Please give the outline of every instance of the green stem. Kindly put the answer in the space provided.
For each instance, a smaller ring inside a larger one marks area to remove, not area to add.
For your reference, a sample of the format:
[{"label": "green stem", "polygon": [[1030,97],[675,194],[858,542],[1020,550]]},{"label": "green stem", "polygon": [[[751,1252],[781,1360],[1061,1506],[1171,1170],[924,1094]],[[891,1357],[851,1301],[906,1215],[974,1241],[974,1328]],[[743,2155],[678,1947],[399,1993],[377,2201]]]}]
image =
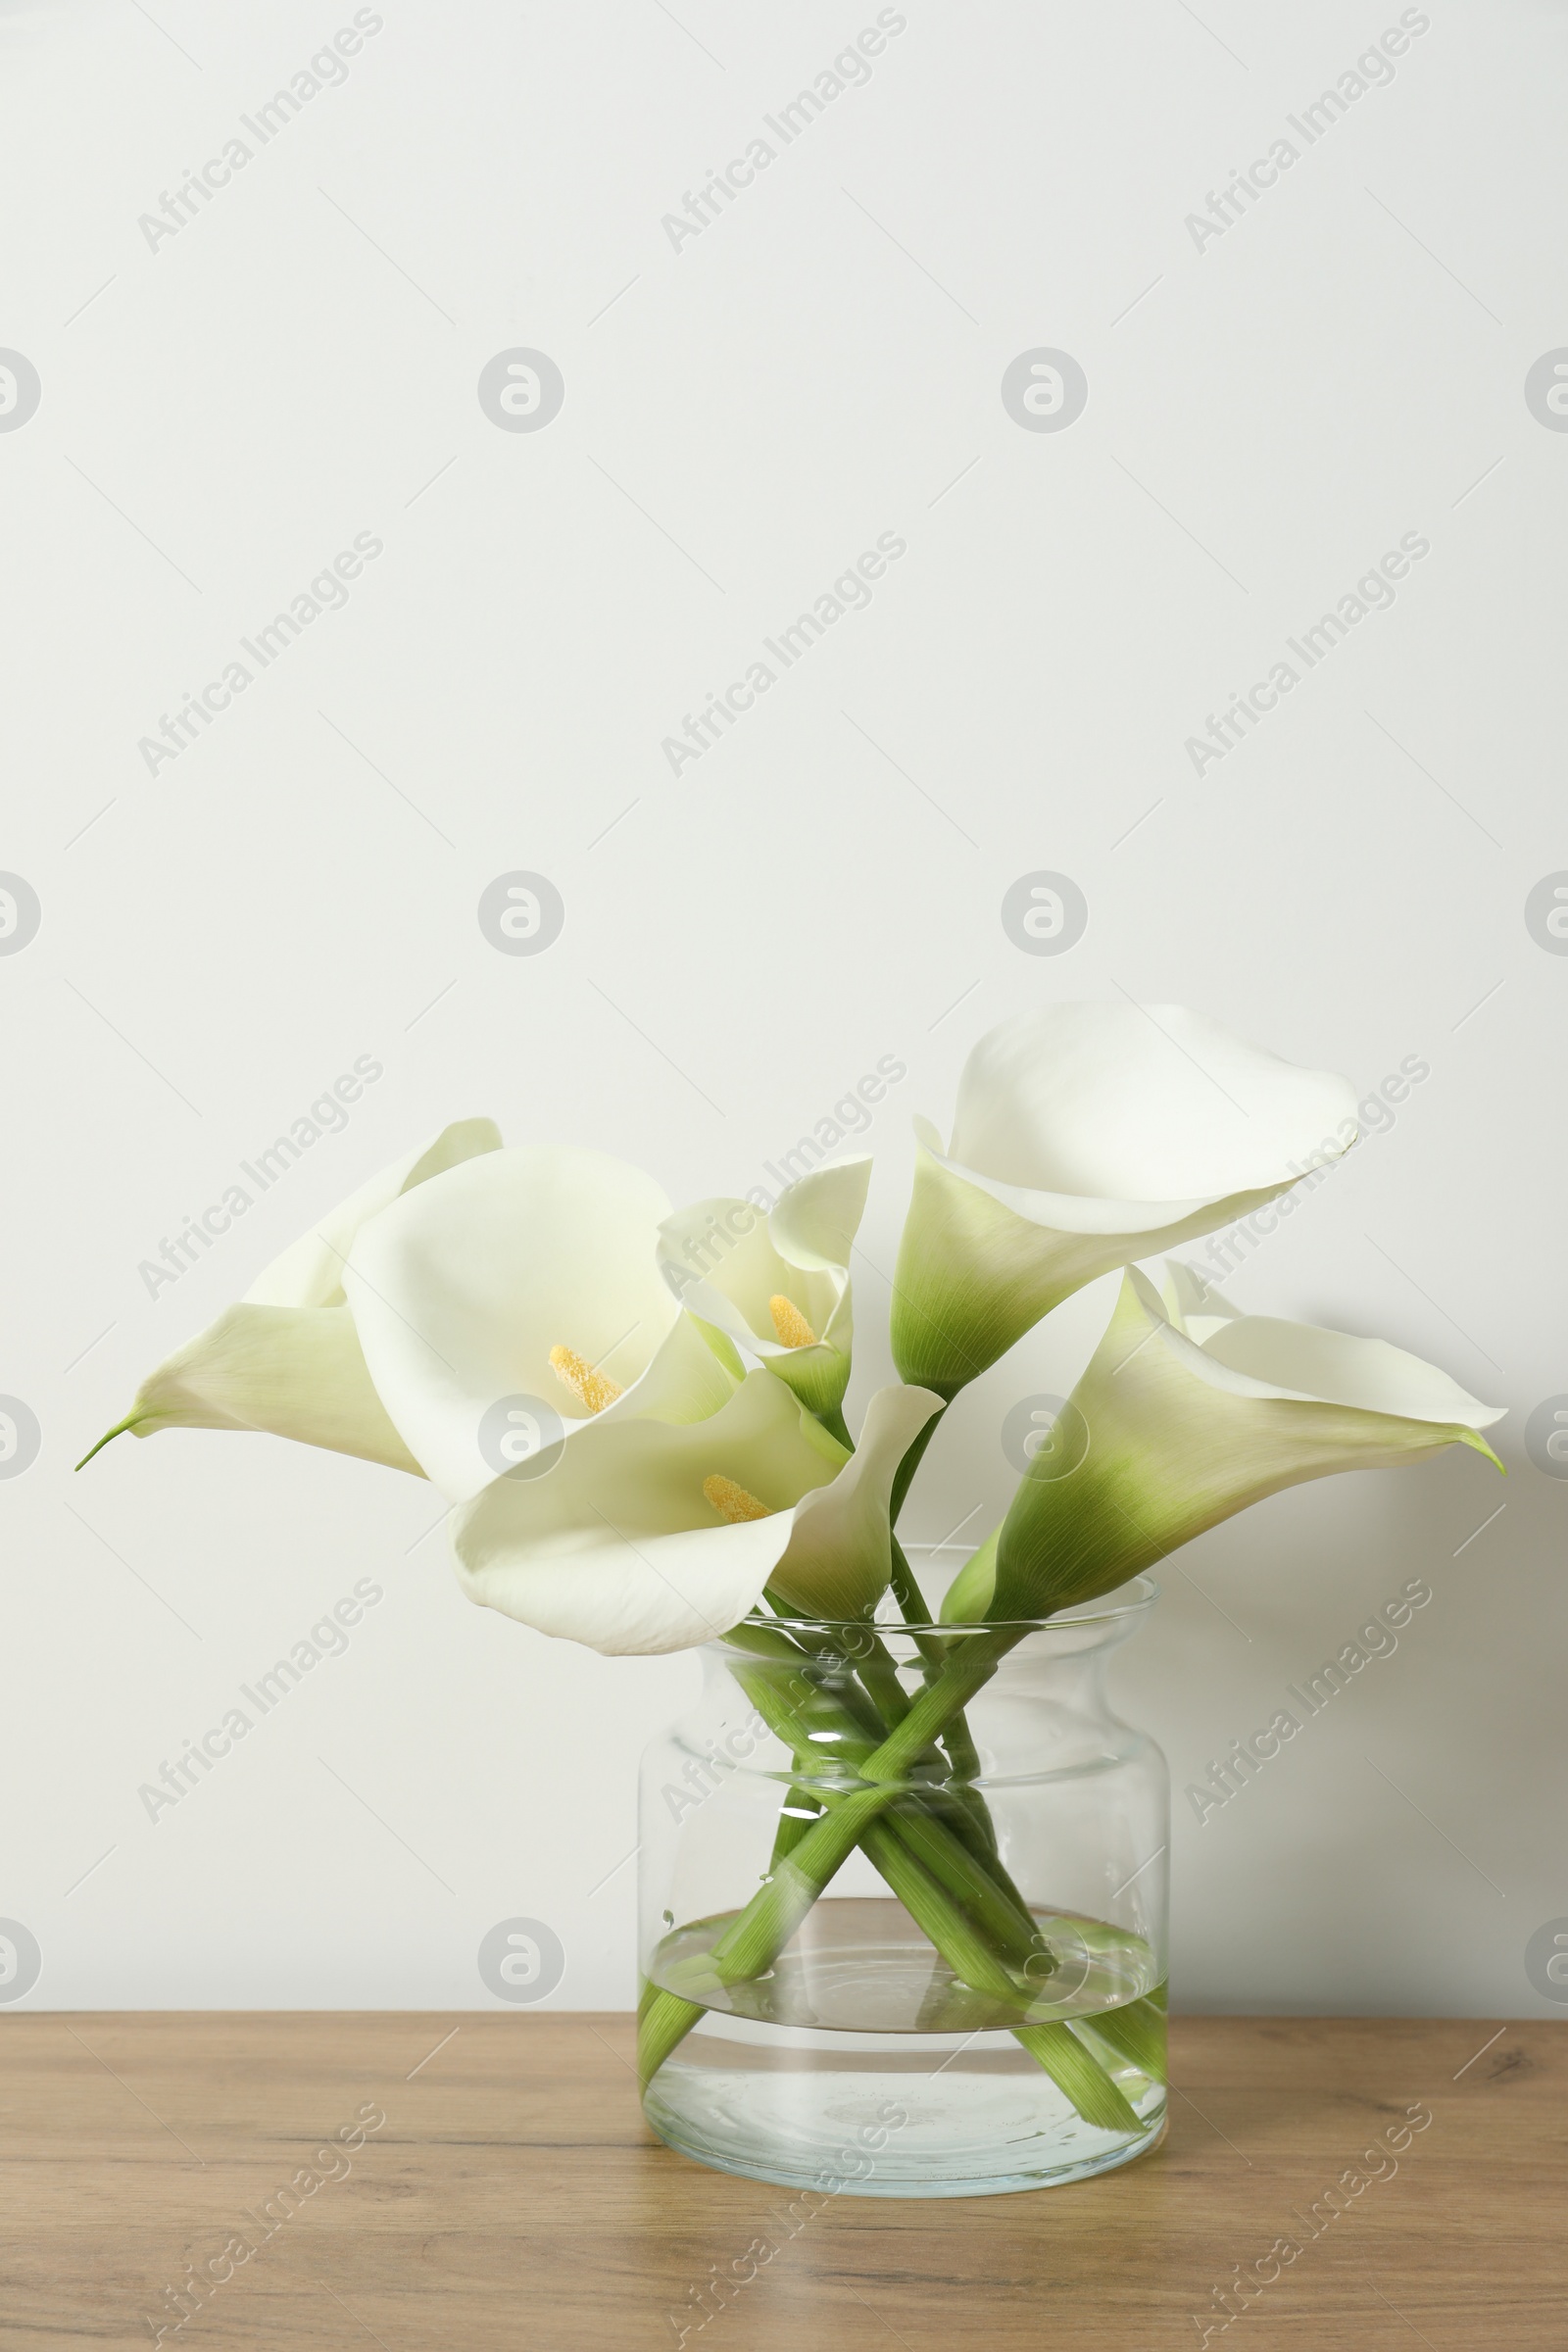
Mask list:
[{"label": "green stem", "polygon": [[1051,2022],[1012,2028],[1016,2039],[1052,2077],[1083,2118],[1106,2130],[1129,2132],[1140,2129],[1140,2118],[1111,2077],[1066,2022]]},{"label": "green stem", "polygon": [[[918,1629],[934,1627],[929,1607],[896,1534],[892,1538],[893,1572],[890,1584],[907,1624],[912,1631],[929,1682],[939,1676],[951,1644],[934,1631],[923,1637]],[[942,1737],[955,1779],[970,1785],[979,1777],[979,1755],[961,1709]],[[975,1850],[984,1857],[997,1858],[997,1839],[989,1809],[978,1790],[970,1788],[958,1796],[973,1826]]]},{"label": "green stem", "polygon": [[890,1517],[895,1526],[912,1481],[927,1448],[947,1410],[945,1402],[941,1411],[933,1415],[914,1439],[902,1460],[892,1488]]},{"label": "green stem", "polygon": [[1095,2014],[1075,2022],[1081,2030],[1087,2029],[1153,2081],[1163,2082],[1166,2077],[1167,2027],[1164,2010],[1152,1997],[1145,1997],[1110,2011]]},{"label": "green stem", "polygon": [[[760,1629],[769,1658],[799,1655],[801,1649],[836,1663],[859,1663],[858,1687],[848,1673],[829,1684],[808,1684],[803,1676],[790,1678],[791,1720],[785,1723],[778,1712],[783,1702],[767,1682],[739,1668],[736,1677],[772,1729],[803,1759],[819,1766],[827,1760],[857,1767],[907,1712],[911,1703],[899,1679],[897,1664],[870,1626],[854,1628],[855,1637],[868,1644],[870,1655],[862,1657],[847,1643],[790,1616],[790,1634],[771,1628]],[[1027,1907],[998,1859],[994,1829],[979,1790],[933,1786],[925,1800],[945,1816],[954,1834],[1027,1918]],[[779,1816],[770,1872],[790,1853],[821,1805],[803,1791],[797,1779]],[[804,1712],[813,1733],[828,1732],[834,1737],[830,1760],[819,1738],[807,1738],[798,1728]],[[933,1746],[928,1761],[937,1761],[940,1751]],[[763,1654],[756,1641],[744,1644]]]},{"label": "green stem", "polygon": [[[892,1569],[891,1586],[906,1624],[911,1628],[931,1627],[933,1623],[929,1607],[897,1536],[891,1536]],[[939,1667],[942,1659],[940,1644],[921,1642],[916,1635],[917,1645],[928,1663]]]},{"label": "green stem", "polygon": [[860,1680],[877,1707],[887,1729],[900,1723],[908,1710],[910,1702],[903,1688],[896,1661],[880,1638],[873,1635],[871,1655],[860,1665]]},{"label": "green stem", "polygon": [[[945,1821],[929,1809],[934,1802],[950,1812],[949,1791],[937,1787],[898,1800],[890,1818],[894,1833],[956,1898],[973,1912],[1005,1950],[1022,1962],[1050,1951],[1021,1896],[1003,1873],[987,1867]],[[816,1779],[825,1765],[858,1777],[873,1748],[857,1738],[857,1725],[823,1702],[794,1708],[771,1687],[763,1671],[739,1668],[736,1676],[756,1708],[794,1754],[797,1772],[811,1771],[814,1785],[804,1790],[794,1782],[775,1837],[773,1868],[793,1851],[809,1826],[790,1806],[803,1796],[820,1812],[846,1800],[847,1791]],[[826,1752],[819,1732],[830,1734],[833,1748]]]},{"label": "green stem", "polygon": [[[852,1727],[839,1729],[835,1761],[853,1762],[870,1787],[848,1791],[820,1786],[811,1795],[825,1810],[785,1854],[782,1867],[705,1957],[713,1986],[762,1974],[856,1841],[956,1977],[1014,2012],[1026,2011],[1034,1989],[1007,1967],[1005,1953],[1021,1966],[1047,1948],[1036,1924],[940,1821],[921,1808],[931,1792],[906,1789],[893,1798],[886,1784],[922,1752],[910,1745],[920,1730],[940,1731],[946,1710],[977,1689],[1017,1636],[969,1637],[964,1650],[984,1649],[930,1686],[893,1734],[872,1753],[857,1757]],[[1063,2023],[1021,2021],[1011,2029],[1022,2047],[1047,2071],[1086,2121],[1108,2131],[1136,2132],[1139,2118],[1094,2051]],[[640,2021],[639,2065],[645,2086],[704,2012],[701,2004],[663,1987],[649,2001]],[[742,1674],[743,1688],[803,1762],[813,1755],[809,1730],[759,1675]]]},{"label": "green stem", "polygon": [[865,1764],[864,1777],[875,1784],[898,1782],[924,1750],[944,1734],[950,1722],[992,1675],[1002,1658],[1022,1639],[1023,1627],[1004,1627],[966,1636],[949,1656],[940,1676],[919,1694],[906,1715]]},{"label": "green stem", "polygon": [[968,1637],[939,1682],[927,1688],[888,1738],[858,1767],[862,1786],[831,1808],[798,1842],[779,1876],[763,1884],[713,1948],[712,1960],[719,1979],[748,1979],[761,1974],[772,1962],[829,1882],[859,1841],[861,1832],[890,1805],[908,1770],[939,1735],[953,1712],[969,1698],[1021,1637],[1019,1631],[1009,1629]]},{"label": "green stem", "polygon": [[[870,1828],[862,1842],[879,1871],[951,1968],[973,1988],[1017,2011],[1030,1999],[989,1947],[915,1860],[900,1847],[887,1823]],[[1044,2025],[1013,2025],[1014,2036],[1058,2083],[1086,2121],[1109,2131],[1134,2132],[1140,2119],[1107,2073],[1062,2023],[1051,2022]]]},{"label": "green stem", "polygon": [[640,2082],[645,2091],[660,2068],[704,2015],[703,2007],[662,1988],[652,1988],[654,1994],[640,2014],[637,2041],[637,2063]]},{"label": "green stem", "polygon": [[[867,1786],[847,1796],[807,1830],[775,1875],[765,1882],[712,1948],[711,1961],[718,1981],[755,1978],[765,1971],[872,1822],[893,1800],[901,1777],[942,1732],[952,1713],[964,1704],[1020,1637],[1015,1631],[968,1636],[939,1680],[928,1687],[904,1719],[859,1769]],[[661,1987],[644,2015],[639,2042],[639,2066],[645,2085],[704,2013],[702,2005]],[[745,1645],[765,1654],[772,1649],[769,1628],[746,1627]]]},{"label": "green stem", "polygon": [[874,1731],[878,1739],[906,1712],[909,1703],[899,1678],[897,1664],[869,1620],[855,1624],[847,1637],[820,1628],[769,1588],[766,1596],[777,1614],[789,1625],[792,1638],[802,1647],[820,1657],[838,1658],[858,1674],[875,1712]]},{"label": "green stem", "polygon": [[[939,1819],[922,1810],[918,1800],[901,1798],[874,1834],[879,1841],[890,1832],[974,1918],[1002,1950],[1021,1967],[1030,1960],[1049,1960],[1052,1971],[1055,1964],[1047,1941],[1010,1882],[1001,1883]],[[864,1849],[876,1858],[869,1838]],[[1040,1970],[1041,1985],[1049,1970]]]},{"label": "green stem", "polygon": [[118,1437],[133,1429],[136,1425],[137,1416],[131,1414],[103,1435],[74,1467],[79,1472],[99,1452]]},{"label": "green stem", "polygon": [[767,1876],[773,1875],[824,1808],[815,1797],[793,1783],[786,1791],[775,1832],[773,1846]]}]

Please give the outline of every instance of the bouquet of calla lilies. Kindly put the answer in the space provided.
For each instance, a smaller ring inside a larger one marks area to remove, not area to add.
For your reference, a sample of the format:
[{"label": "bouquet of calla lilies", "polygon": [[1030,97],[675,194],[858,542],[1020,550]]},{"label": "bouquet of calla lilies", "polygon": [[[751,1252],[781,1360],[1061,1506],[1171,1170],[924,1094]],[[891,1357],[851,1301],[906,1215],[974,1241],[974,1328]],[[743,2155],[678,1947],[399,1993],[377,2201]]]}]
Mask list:
[{"label": "bouquet of calla lilies", "polygon": [[[1432,1366],[1385,1343],[1234,1311],[1181,1263],[1152,1278],[1137,1265],[1275,1201],[1355,1140],[1355,1096],[1347,1080],[1295,1067],[1182,1007],[1062,1004],[1004,1022],[977,1044],[964,1067],[949,1145],[924,1120],[893,1288],[890,1348],[901,1381],[870,1396],[851,1436],[852,1255],[871,1171],[866,1157],[820,1166],[771,1205],[716,1197],[676,1213],[651,1176],[600,1152],[546,1144],[507,1149],[489,1120],[461,1121],[372,1180],[265,1270],[242,1299],[152,1374],[112,1436],[185,1427],[270,1432],[425,1477],[448,1498],[456,1574],[471,1599],[606,1653],[665,1653],[732,1632],[764,1661],[802,1626],[838,1628],[881,1715],[836,1728],[757,1690],[774,1731],[814,1768],[837,1737],[856,1793],[806,1807],[761,1886],[704,1961],[717,1979],[761,1973],[858,1844],[970,1984],[1022,1966],[1038,1936],[986,1834],[983,1804],[908,1809],[924,1759],[963,1768],[962,1707],[1030,1624],[1110,1591],[1204,1530],[1280,1489],[1339,1470],[1419,1461],[1460,1443],[1496,1460],[1480,1433],[1499,1417]],[[1112,1318],[1049,1444],[1032,1460],[1002,1522],[958,1574],[934,1623],[895,1534],[905,1493],[949,1402],[1064,1298],[1115,1268],[1126,1269]],[[912,1703],[876,1665],[877,1623],[930,1628],[924,1688]],[[644,2002],[644,2074],[659,2066],[702,2010],[668,1986]],[[1115,2086],[1042,2046],[1035,2053],[1087,2114],[1104,2113]],[[1023,2042],[1066,2030],[1021,2025]]]}]

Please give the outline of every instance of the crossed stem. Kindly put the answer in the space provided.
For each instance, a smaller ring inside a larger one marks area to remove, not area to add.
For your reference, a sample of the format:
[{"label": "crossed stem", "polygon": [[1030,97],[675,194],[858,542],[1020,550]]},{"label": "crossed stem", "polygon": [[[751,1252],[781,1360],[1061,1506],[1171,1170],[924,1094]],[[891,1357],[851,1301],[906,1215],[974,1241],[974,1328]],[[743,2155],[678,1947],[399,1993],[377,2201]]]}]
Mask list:
[{"label": "crossed stem", "polygon": [[[756,1978],[768,1969],[843,1863],[859,1846],[957,1978],[1018,2017],[1010,2030],[1088,2122],[1111,2131],[1136,2132],[1140,2119],[1095,2051],[1063,2021],[1029,2022],[1027,2013],[1055,1964],[1050,1945],[997,1857],[994,1832],[979,1792],[910,1776],[940,1762],[939,1740],[956,1774],[974,1752],[961,1710],[1022,1635],[1011,1628],[955,1638],[931,1634],[920,1644],[929,1679],[916,1698],[906,1698],[894,1662],[874,1636],[858,1662],[867,1697],[882,1696],[886,1709],[861,1708],[798,1673],[783,1691],[776,1669],[793,1659],[806,1669],[822,1644],[771,1626],[750,1624],[740,1637],[760,1662],[737,1675],[763,1718],[791,1750],[818,1816],[803,1822],[804,1807],[787,1809],[790,1835],[779,1839],[768,1879],[707,1952],[689,1956],[672,1973],[698,1994]],[[705,2012],[705,2003],[667,1984],[647,1988],[639,2014],[639,2067],[645,2086]],[[1101,2034],[1111,2056],[1154,2063],[1163,2021],[1147,2001],[1119,2032]],[[822,1779],[824,1730],[844,1781]]]}]

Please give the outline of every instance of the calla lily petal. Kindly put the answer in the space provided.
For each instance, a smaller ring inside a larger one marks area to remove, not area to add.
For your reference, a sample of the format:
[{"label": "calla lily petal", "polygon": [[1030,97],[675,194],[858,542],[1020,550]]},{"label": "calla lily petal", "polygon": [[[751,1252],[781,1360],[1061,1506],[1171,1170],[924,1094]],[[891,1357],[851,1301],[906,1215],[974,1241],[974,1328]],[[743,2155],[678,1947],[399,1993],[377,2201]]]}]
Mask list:
[{"label": "calla lily petal", "polygon": [[1296,1068],[1182,1006],[1065,1004],[1004,1023],[979,1042],[964,1067],[950,1149],[920,1120],[914,1194],[900,1251],[892,1316],[893,1354],[903,1376],[951,1396],[1065,1297],[1102,1273],[1245,1216],[1346,1149],[1355,1137],[1353,1089],[1343,1078]]},{"label": "calla lily petal", "polygon": [[849,1261],[851,1249],[863,1215],[872,1166],[870,1155],[857,1155],[809,1172],[785,1189],[769,1217],[771,1234],[784,1258],[801,1267],[841,1276]]},{"label": "calla lily petal", "polygon": [[[729,1399],[736,1383],[679,1310],[657,1271],[658,1232],[670,1204],[656,1182],[637,1168],[595,1151],[530,1146],[478,1158],[407,1195],[361,1232],[343,1278],[372,1380],[405,1443],[435,1484],[453,1500],[467,1500],[494,1480],[499,1465],[484,1450],[485,1417],[507,1399],[533,1399],[558,1417],[568,1446],[600,1420],[703,1420]],[[619,1395],[596,1415],[557,1370],[564,1350]]]},{"label": "calla lily petal", "polygon": [[348,1307],[294,1307],[236,1303],[144,1382],[125,1426],[142,1438],[171,1427],[262,1431],[423,1475],[390,1421],[369,1378]]},{"label": "calla lily petal", "polygon": [[1001,1533],[988,1615],[994,1620],[1041,1616],[1108,1591],[1207,1528],[1288,1486],[1342,1470],[1392,1466],[1428,1458],[1458,1442],[1495,1458],[1480,1434],[1505,1409],[1482,1404],[1432,1365],[1387,1344],[1271,1318],[1226,1316],[1200,1346],[1180,1331],[1148,1277],[1129,1267],[1111,1323],[1067,1405],[1065,1443],[1043,1450],[1021,1482]]},{"label": "calla lily petal", "polygon": [[943,1409],[943,1399],[928,1390],[893,1386],[875,1393],[867,1407],[857,1451],[832,1483],[805,1496],[795,1510],[793,1534],[768,1582],[792,1606],[833,1619],[871,1615],[889,1584],[892,1574],[890,1502],[894,1479],[907,1449],[930,1419]]},{"label": "calla lily petal", "polygon": [[1242,1313],[1194,1267],[1184,1261],[1166,1259],[1160,1272],[1157,1285],[1168,1317],[1175,1329],[1201,1346],[1217,1331]]},{"label": "calla lily petal", "polygon": [[[450,1532],[459,1579],[470,1598],[553,1636],[573,1640],[608,1654],[652,1654],[682,1648],[722,1635],[756,1605],[793,1536],[800,1498],[834,1480],[847,1456],[783,1385],[759,1369],[709,1418],[693,1425],[602,1416],[562,1448],[554,1468],[536,1475],[508,1474],[455,1511]],[[761,1507],[764,1515],[729,1523],[704,1489],[718,1481]]]},{"label": "calla lily petal", "polygon": [[91,1452],[125,1431],[144,1438],[170,1426],[258,1430],[356,1455],[421,1476],[419,1466],[394,1429],[368,1376],[342,1287],[342,1266],[359,1234],[410,1190],[471,1157],[500,1152],[501,1137],[492,1120],[474,1119],[450,1124],[432,1143],[405,1155],[374,1177],[268,1266],[241,1299],[163,1364],[142,1385],[128,1414]]},{"label": "calla lily petal", "polygon": [[343,1266],[360,1230],[401,1195],[466,1160],[502,1151],[502,1136],[494,1121],[484,1118],[452,1123],[428,1146],[405,1155],[370,1180],[271,1262],[243,1296],[247,1301],[279,1306],[323,1307],[344,1304]]},{"label": "calla lily petal", "polygon": [[[863,1211],[872,1162],[858,1156],[811,1172],[788,1188],[765,1220],[751,1202],[724,1199],[707,1200],[664,1220],[660,1235],[660,1261],[673,1298],[705,1327],[723,1361],[734,1362],[734,1350],[750,1356],[788,1385],[813,1412],[833,1417],[840,1409],[852,1367],[853,1322],[849,1258]],[[779,1331],[788,1318],[774,1307],[781,1298],[811,1336],[792,1346]]]}]

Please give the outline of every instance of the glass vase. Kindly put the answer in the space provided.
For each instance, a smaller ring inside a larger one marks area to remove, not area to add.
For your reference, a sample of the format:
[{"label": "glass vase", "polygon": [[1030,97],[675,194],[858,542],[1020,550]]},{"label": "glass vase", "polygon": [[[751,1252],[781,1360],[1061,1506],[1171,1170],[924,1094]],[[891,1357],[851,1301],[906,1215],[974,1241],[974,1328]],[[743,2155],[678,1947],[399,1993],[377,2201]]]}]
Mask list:
[{"label": "glass vase", "polygon": [[647,1750],[642,1777],[640,2052],[647,2121],[669,2145],[710,2167],[793,2187],[878,2196],[956,2196],[1045,2187],[1121,2166],[1155,2143],[1165,2115],[1167,1770],[1156,1744],[1112,1713],[1104,1685],[1108,1657],[1148,1615],[1156,1588],[1143,1579],[1084,1610],[1026,1625],[920,1628],[755,1617],[703,1650],[704,1682],[697,1704]]}]

